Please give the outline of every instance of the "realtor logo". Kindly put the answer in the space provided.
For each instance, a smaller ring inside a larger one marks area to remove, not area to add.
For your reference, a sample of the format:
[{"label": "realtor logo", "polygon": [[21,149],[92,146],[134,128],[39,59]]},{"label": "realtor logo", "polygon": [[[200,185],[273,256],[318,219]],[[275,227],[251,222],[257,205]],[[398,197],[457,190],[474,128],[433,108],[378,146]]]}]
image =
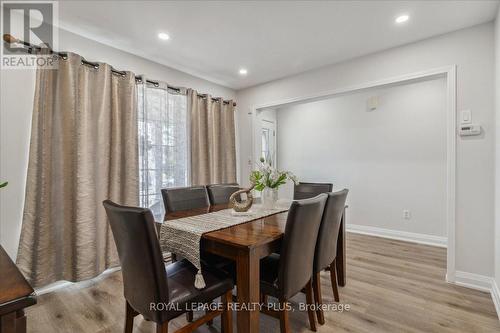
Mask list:
[{"label": "realtor logo", "polygon": [[57,29],[54,28],[57,24],[56,20],[58,16],[58,1],[1,1],[2,34],[3,40],[3,44],[1,48],[1,65],[2,69],[7,68],[17,69],[36,68],[54,68],[56,64],[55,56],[49,53],[49,49],[57,49],[58,39]]}]

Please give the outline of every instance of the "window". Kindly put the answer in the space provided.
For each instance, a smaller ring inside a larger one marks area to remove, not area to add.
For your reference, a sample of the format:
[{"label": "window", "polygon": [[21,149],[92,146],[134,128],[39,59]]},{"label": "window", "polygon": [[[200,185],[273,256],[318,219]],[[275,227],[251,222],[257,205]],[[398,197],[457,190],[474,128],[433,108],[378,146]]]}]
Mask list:
[{"label": "window", "polygon": [[164,213],[164,207],[161,192],[162,188],[170,187],[187,186],[188,182],[188,144],[187,99],[186,95],[172,93],[166,89],[142,84],[138,86],[138,111],[139,153],[140,205],[151,209],[156,220],[162,220]]}]

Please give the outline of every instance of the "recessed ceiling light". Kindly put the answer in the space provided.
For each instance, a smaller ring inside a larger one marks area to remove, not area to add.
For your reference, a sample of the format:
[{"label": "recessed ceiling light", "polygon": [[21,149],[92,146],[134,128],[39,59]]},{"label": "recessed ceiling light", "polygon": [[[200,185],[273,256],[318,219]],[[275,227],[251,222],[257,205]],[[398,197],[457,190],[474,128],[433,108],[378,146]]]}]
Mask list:
[{"label": "recessed ceiling light", "polygon": [[161,32],[161,33],[158,34],[158,38],[162,39],[163,40],[169,40],[170,38],[170,36],[166,33]]},{"label": "recessed ceiling light", "polygon": [[248,69],[242,68],[239,70],[239,74],[242,75],[247,75],[248,71],[246,70]]},{"label": "recessed ceiling light", "polygon": [[395,20],[396,23],[400,24],[408,21],[409,19],[409,15],[402,15],[398,16]]}]

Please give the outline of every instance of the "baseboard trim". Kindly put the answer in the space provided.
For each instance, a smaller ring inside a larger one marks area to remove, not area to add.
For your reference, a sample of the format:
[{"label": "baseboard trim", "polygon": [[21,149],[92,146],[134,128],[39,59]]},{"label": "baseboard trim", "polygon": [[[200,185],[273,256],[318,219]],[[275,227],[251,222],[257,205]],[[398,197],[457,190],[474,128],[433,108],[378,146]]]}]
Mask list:
[{"label": "baseboard trim", "polygon": [[447,238],[438,236],[393,230],[382,228],[352,224],[347,224],[345,229],[349,232],[368,235],[398,240],[422,244],[447,248]]},{"label": "baseboard trim", "polygon": [[500,321],[500,291],[495,279],[491,277],[481,275],[467,272],[459,271],[455,271],[455,281],[450,283],[469,288],[487,292],[490,293],[499,319]]},{"label": "baseboard trim", "polygon": [[35,292],[37,295],[41,295],[49,293],[65,288],[72,286],[76,286],[79,288],[83,288],[91,285],[103,279],[108,275],[117,271],[121,269],[121,267],[114,267],[106,270],[96,277],[91,279],[79,282],[61,281],[57,281],[48,285],[39,288],[35,288]]},{"label": "baseboard trim", "polygon": [[455,280],[453,283],[457,285],[462,286],[469,288],[488,292],[492,292],[492,289],[494,280],[492,277],[461,271],[455,271]]},{"label": "baseboard trim", "polygon": [[497,285],[496,280],[493,279],[492,283],[491,294],[496,310],[499,319],[500,321],[500,290],[498,284]]}]

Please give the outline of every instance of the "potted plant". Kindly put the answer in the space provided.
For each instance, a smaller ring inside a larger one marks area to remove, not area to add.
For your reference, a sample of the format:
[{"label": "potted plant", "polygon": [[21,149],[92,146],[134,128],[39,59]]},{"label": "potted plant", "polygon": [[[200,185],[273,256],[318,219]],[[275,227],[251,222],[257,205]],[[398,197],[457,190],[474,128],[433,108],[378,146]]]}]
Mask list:
[{"label": "potted plant", "polygon": [[255,190],[262,192],[262,204],[265,209],[271,209],[275,208],[278,197],[278,188],[289,180],[293,181],[296,185],[298,182],[297,177],[288,171],[281,171],[272,166],[271,161],[267,161],[263,158],[261,158],[257,170],[252,171],[250,175],[250,181],[254,187]]}]

